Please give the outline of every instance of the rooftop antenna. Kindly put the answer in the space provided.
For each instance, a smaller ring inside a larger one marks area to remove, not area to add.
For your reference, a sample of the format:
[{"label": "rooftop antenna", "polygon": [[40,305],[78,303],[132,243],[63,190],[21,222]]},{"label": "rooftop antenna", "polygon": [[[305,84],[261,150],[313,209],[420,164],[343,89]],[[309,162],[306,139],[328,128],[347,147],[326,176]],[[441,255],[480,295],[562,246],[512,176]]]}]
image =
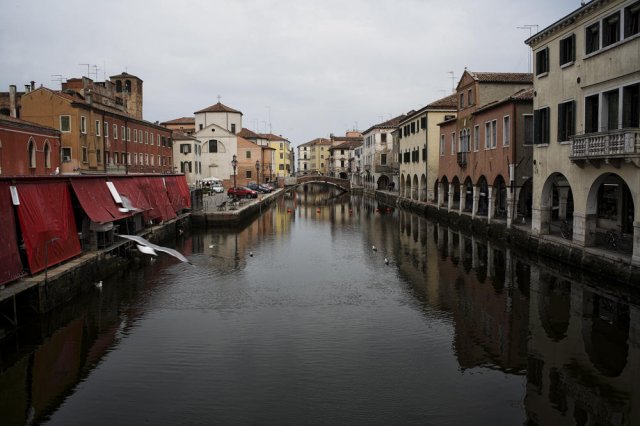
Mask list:
[{"label": "rooftop antenna", "polygon": [[66,80],[62,75],[51,75],[52,79],[51,81],[57,82],[60,83],[61,86],[62,82]]},{"label": "rooftop antenna", "polygon": [[[533,36],[532,35],[532,29],[535,28],[537,34],[539,26],[536,24],[528,24],[520,26],[516,27],[517,29],[528,30],[529,30],[529,37]],[[529,48],[528,51],[529,52],[528,57],[528,72],[531,73],[531,48]]]},{"label": "rooftop antenna", "polygon": [[94,70],[93,74],[95,75],[95,79],[97,82],[98,78],[98,70],[100,69],[96,64],[92,65],[93,70]]},{"label": "rooftop antenna", "polygon": [[451,76],[452,84],[452,88],[451,93],[454,93],[455,91],[455,80],[454,71],[450,71],[448,72]]},{"label": "rooftop antenna", "polygon": [[221,103],[221,95],[217,95],[218,103]]},{"label": "rooftop antenna", "polygon": [[272,133],[272,129],[271,116],[270,114],[271,108],[270,106],[266,106],[266,108],[268,111],[268,118],[269,128],[269,132]]},{"label": "rooftop antenna", "polygon": [[89,74],[90,64],[77,64],[80,66],[86,66],[87,68],[87,72],[86,76],[89,77],[90,77]]}]

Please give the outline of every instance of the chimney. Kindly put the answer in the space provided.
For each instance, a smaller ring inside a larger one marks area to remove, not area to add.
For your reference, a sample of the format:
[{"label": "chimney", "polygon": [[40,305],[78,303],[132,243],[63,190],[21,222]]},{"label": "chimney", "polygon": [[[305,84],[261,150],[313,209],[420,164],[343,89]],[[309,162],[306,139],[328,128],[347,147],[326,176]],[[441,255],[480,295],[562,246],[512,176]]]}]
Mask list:
[{"label": "chimney", "polygon": [[29,93],[30,91],[30,86],[29,84],[25,84],[25,93]]},{"label": "chimney", "polygon": [[30,83],[31,87],[32,92],[34,89],[35,91],[35,81],[32,80]]},{"label": "chimney", "polygon": [[14,118],[17,118],[17,114],[16,95],[16,86],[14,85],[10,85],[9,90],[9,100],[10,116]]}]

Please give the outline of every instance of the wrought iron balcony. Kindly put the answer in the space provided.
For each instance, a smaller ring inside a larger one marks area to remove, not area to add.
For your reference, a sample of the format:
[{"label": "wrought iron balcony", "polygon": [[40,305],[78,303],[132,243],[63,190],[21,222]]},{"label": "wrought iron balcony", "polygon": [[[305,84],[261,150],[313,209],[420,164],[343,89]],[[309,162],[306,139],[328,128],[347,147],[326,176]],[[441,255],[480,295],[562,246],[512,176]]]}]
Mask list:
[{"label": "wrought iron balcony", "polygon": [[633,163],[640,168],[640,129],[636,128],[628,128],[573,136],[570,157],[571,161],[582,167],[586,164],[591,164],[598,168],[603,161],[606,164],[612,164],[616,167],[620,167],[621,162]]}]

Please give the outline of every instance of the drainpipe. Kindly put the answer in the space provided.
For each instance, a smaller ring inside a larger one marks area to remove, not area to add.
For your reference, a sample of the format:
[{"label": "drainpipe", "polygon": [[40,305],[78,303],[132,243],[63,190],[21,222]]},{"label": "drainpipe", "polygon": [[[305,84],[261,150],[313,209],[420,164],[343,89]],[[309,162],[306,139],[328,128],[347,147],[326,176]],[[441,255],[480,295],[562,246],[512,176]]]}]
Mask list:
[{"label": "drainpipe", "polygon": [[513,116],[513,134],[511,162],[509,166],[511,170],[511,166],[513,170],[513,176],[511,177],[510,188],[512,200],[511,225],[516,220],[517,204],[515,197],[516,167],[517,155],[518,131],[517,133],[518,125],[517,127],[518,117],[517,113],[518,109],[518,104],[514,101],[512,114]]}]

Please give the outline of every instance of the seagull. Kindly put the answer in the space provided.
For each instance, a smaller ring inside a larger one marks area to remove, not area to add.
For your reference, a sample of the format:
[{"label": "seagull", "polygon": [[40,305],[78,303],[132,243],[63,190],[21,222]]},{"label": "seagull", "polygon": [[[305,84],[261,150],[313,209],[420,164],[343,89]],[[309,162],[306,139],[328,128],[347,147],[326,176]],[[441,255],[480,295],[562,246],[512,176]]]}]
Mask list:
[{"label": "seagull", "polygon": [[123,213],[127,213],[132,211],[135,212],[140,211],[142,210],[135,207],[134,207],[130,200],[125,196],[124,195],[120,195],[120,197],[122,201],[122,206],[124,207],[120,207],[118,210]]},{"label": "seagull", "polygon": [[155,256],[157,256],[156,251],[164,252],[171,255],[175,257],[181,261],[191,264],[186,257],[176,250],[154,244],[139,236],[134,235],[118,234],[119,237],[131,240],[136,242],[138,250],[143,253]]},{"label": "seagull", "polygon": [[249,253],[250,258],[251,257],[253,257],[253,253],[251,250]]},{"label": "seagull", "polygon": [[389,260],[385,257],[384,261],[386,265],[387,264],[388,265],[389,264]]},{"label": "seagull", "polygon": [[99,282],[94,283],[95,287],[100,290],[102,289],[102,281],[97,281]]},{"label": "seagull", "polygon": [[372,248],[373,251],[377,251],[377,249],[375,245],[373,245]]}]

